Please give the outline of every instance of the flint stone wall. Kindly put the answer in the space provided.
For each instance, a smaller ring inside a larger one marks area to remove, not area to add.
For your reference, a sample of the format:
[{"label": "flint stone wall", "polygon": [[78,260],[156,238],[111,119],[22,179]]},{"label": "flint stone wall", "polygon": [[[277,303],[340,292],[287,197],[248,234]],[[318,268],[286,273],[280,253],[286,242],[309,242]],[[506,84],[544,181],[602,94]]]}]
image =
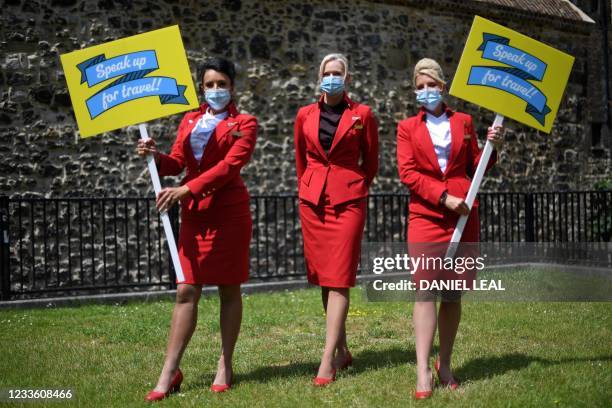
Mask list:
[{"label": "flint stone wall", "polygon": [[[64,0],[41,1],[3,0],[0,70],[0,194],[52,196],[151,196],[152,188],[144,162],[133,153],[138,134],[136,126],[87,139],[79,139],[59,58],[61,53],[179,23],[194,78],[197,67],[206,56],[224,56],[236,61],[238,68],[237,92],[239,109],[259,117],[258,144],[252,161],[242,172],[251,193],[291,193],[296,191],[293,149],[293,121],[299,106],[315,101],[318,63],[326,53],[339,51],[348,55],[354,78],[349,95],[373,108],[380,123],[380,171],[371,191],[378,192],[405,192],[398,179],[395,156],[396,125],[399,120],[416,112],[410,71],[417,60],[427,55],[440,61],[449,79],[457,66],[474,14],[479,14],[536,38],[577,57],[553,132],[548,135],[507,120],[507,142],[498,165],[485,177],[484,191],[516,191],[588,189],[599,180],[610,178],[611,158],[609,133],[604,123],[603,138],[592,147],[592,123],[598,120],[602,104],[602,51],[590,24],[531,14],[504,7],[483,7],[483,2],[419,1],[228,1],[186,2],[131,0],[116,1]],[[149,134],[157,140],[162,151],[169,151],[181,114],[149,122]],[[473,115],[482,142],[493,113],[448,97],[450,105]],[[163,183],[174,186],[179,179],[167,178]]]}]

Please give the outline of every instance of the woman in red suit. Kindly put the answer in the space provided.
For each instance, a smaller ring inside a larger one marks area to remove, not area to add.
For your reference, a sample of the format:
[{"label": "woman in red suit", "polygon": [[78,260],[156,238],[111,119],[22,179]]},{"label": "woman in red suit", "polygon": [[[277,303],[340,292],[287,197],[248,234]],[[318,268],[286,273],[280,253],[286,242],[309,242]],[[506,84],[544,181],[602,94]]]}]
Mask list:
[{"label": "woman in red suit", "polygon": [[[471,210],[464,201],[470,186],[472,176],[479,162],[481,153],[470,115],[451,110],[442,100],[442,94],[445,90],[444,76],[438,62],[425,58],[416,64],[413,77],[417,96],[417,103],[423,107],[417,115],[401,121],[398,126],[397,141],[397,156],[400,179],[410,190],[408,234],[409,253],[420,243],[443,243],[449,243],[460,215],[469,215],[462,237],[461,242],[478,242],[480,228],[476,201]],[[460,297],[448,298],[442,297],[439,312],[436,318],[436,302],[418,291],[413,314],[416,342],[417,368],[417,382],[415,398],[422,399],[431,396],[433,385],[433,378],[429,365],[429,357],[437,324],[439,328],[439,356],[434,365],[441,383],[455,389],[457,385],[450,368],[451,354],[461,315]],[[501,143],[502,127],[489,128],[487,138],[497,150]],[[413,277],[418,289],[420,280],[433,279],[428,270],[418,270]],[[491,167],[497,159],[495,151],[486,167]]]},{"label": "woman in red suit", "polygon": [[371,109],[348,98],[345,89],[350,80],[347,58],[340,54],[330,54],[324,58],[320,66],[319,78],[322,94],[318,102],[301,108],[296,116],[294,136],[295,142],[300,217],[303,233],[305,262],[309,282],[322,287],[322,299],[327,321],[326,343],[318,373],[314,380],[315,385],[323,386],[335,380],[336,369],[347,368],[353,361],[347,345],[345,323],[349,306],[349,288],[354,286],[360,253],[360,248],[366,216],[368,190],[377,172],[378,166],[378,137],[377,124]]},{"label": "woman in red suit", "polygon": [[196,327],[198,303],[203,284],[218,286],[221,305],[220,319],[222,346],[216,375],[210,390],[221,393],[230,388],[232,379],[232,356],[240,328],[242,313],[240,285],[248,279],[249,263],[249,249],[252,227],[248,193],[239,171],[249,160],[255,147],[257,124],[255,117],[238,112],[232,100],[235,72],[234,64],[221,58],[213,58],[205,62],[199,73],[206,102],[198,110],[186,113],[179,126],[176,139],[170,154],[158,153],[152,140],[138,143],[137,151],[141,155],[154,154],[160,176],[177,175],[186,169],[186,175],[179,187],[165,188],[157,195],[156,206],[161,211],[166,211],[179,201],[181,206],[181,224],[178,243],[179,258],[186,280],[177,283],[177,293],[164,366],[156,386],[145,398],[149,401],[161,400],[179,388],[183,377],[178,363]]}]

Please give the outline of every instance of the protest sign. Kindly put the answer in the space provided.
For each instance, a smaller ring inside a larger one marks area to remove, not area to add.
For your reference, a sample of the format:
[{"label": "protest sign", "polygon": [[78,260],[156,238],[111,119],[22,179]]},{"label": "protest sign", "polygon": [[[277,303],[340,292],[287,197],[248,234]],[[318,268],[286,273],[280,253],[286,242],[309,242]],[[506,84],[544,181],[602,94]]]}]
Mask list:
[{"label": "protest sign", "polygon": [[[493,127],[502,125],[505,116],[547,133],[551,131],[569,76],[574,61],[573,57],[549,46],[503,26],[476,15],[449,92],[450,94],[496,112]],[[491,143],[487,141],[483,150],[479,164],[474,174],[465,202],[471,209],[479,189],[488,162],[493,150]],[[456,244],[460,241],[468,216],[461,216],[454,231],[448,251],[447,256],[454,255]]]},{"label": "protest sign", "polygon": [[[198,101],[181,37],[179,27],[175,25],[71,52],[60,56],[81,138],[86,137],[136,124],[139,125],[141,140],[149,139],[145,122],[158,118],[198,108]],[[184,279],[169,218],[165,211],[161,216],[177,279],[179,283]],[[161,185],[153,156],[148,155],[146,160],[156,195],[161,191]]]}]

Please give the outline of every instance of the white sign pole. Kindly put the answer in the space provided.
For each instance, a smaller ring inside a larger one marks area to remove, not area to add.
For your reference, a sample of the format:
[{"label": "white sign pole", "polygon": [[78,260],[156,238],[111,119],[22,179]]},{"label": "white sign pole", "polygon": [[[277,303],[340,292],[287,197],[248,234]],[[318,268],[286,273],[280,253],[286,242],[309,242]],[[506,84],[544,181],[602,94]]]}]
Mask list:
[{"label": "white sign pole", "polygon": [[[168,213],[165,211],[160,214],[163,225],[166,238],[170,252],[178,283],[184,282],[184,277],[181,265],[179,260],[178,253]],[[150,173],[156,196],[161,192],[161,185],[155,162],[153,155],[149,154],[146,157],[148,168]],[[145,124],[139,124],[139,127],[141,140],[145,141],[149,139],[147,129]]]},{"label": "white sign pole", "polygon": [[[487,140],[474,175],[465,201],[469,209],[471,210],[482,181],[486,168],[493,150],[492,144]],[[460,241],[468,218],[468,216],[461,216],[453,233],[449,247],[446,253],[446,257],[453,257]],[[504,118],[504,115],[496,114],[492,127],[502,126]]]}]

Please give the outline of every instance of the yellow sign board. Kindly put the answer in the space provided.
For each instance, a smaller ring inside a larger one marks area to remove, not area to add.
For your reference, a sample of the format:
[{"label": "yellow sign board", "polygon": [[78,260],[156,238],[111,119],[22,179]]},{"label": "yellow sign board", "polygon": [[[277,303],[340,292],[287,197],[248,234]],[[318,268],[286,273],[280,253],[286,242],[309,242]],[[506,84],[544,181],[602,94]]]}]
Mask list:
[{"label": "yellow sign board", "polygon": [[81,137],[87,137],[108,131],[193,109],[198,106],[198,100],[187,60],[178,25],[175,25],[98,45],[61,55],[61,60]]},{"label": "yellow sign board", "polygon": [[450,89],[450,94],[481,106],[550,134],[574,61],[574,57],[510,29],[476,15]]}]

